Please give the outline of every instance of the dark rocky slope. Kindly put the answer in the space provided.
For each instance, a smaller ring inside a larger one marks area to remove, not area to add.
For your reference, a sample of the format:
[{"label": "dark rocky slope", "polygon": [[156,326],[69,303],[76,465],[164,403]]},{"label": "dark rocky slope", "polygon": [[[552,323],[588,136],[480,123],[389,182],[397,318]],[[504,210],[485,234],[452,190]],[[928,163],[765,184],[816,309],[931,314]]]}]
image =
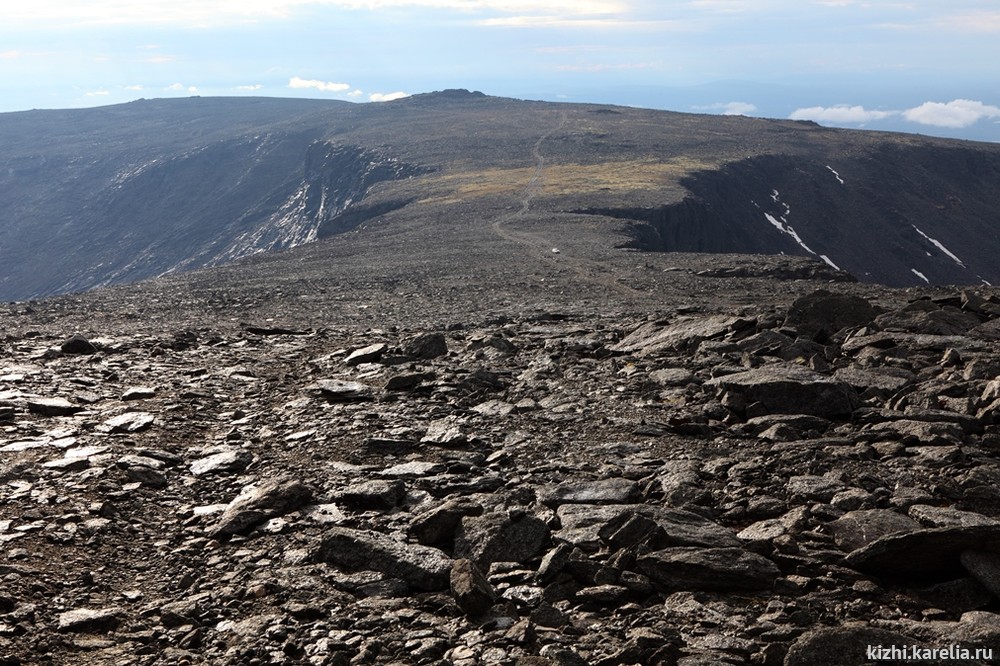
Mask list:
[{"label": "dark rocky slope", "polygon": [[999,235],[1000,222],[993,184],[1000,182],[1000,155],[968,148],[931,148],[924,146],[886,146],[863,159],[838,161],[835,165],[824,164],[813,157],[767,156],[730,164],[718,170],[701,172],[680,181],[691,193],[682,202],[654,209],[619,209],[588,212],[645,222],[630,229],[636,238],[629,246],[651,251],[783,253],[824,257],[830,264],[866,280],[899,286],[914,284],[915,278],[933,284],[974,284],[995,280],[995,260],[981,249]]}]

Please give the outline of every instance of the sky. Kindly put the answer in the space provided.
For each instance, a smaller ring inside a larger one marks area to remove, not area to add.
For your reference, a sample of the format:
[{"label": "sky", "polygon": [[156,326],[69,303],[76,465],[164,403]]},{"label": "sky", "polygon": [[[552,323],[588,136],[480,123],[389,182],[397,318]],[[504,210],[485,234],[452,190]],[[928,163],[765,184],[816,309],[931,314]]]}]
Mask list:
[{"label": "sky", "polygon": [[515,98],[630,105],[678,111],[812,120],[829,126],[910,132],[1000,142],[1000,2],[993,0],[419,0],[0,0],[0,112],[42,108],[76,108],[121,103],[140,98],[240,95],[321,98],[382,103],[411,94],[457,87]]}]

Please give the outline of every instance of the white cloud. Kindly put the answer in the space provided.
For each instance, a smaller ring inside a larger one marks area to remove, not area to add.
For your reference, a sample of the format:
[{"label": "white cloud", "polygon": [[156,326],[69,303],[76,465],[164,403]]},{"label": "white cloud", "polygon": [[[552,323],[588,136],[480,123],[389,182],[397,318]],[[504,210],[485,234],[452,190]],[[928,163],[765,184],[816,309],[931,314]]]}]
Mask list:
[{"label": "white cloud", "polygon": [[363,91],[359,89],[356,89],[347,94],[350,97],[356,98],[363,95]]},{"label": "white cloud", "polygon": [[877,120],[882,120],[897,115],[898,111],[887,111],[867,109],[859,105],[848,105],[844,104],[827,107],[818,106],[798,109],[790,114],[789,118],[795,120],[811,120],[819,122],[861,124]]},{"label": "white cloud", "polygon": [[717,112],[723,115],[747,115],[757,110],[757,107],[753,104],[745,102],[734,101],[726,103],[716,103],[709,105],[691,107],[695,110],[702,111]]},{"label": "white cloud", "polygon": [[598,72],[622,70],[638,70],[662,67],[662,62],[649,62],[645,63],[599,63],[575,65],[559,65],[555,67],[558,71],[579,72]]},{"label": "white cloud", "polygon": [[307,80],[296,76],[291,78],[288,84],[288,88],[299,89],[315,89],[326,92],[341,92],[351,89],[350,85],[346,83],[328,82],[317,80]]},{"label": "white cloud", "polygon": [[596,18],[592,16],[550,15],[514,15],[484,19],[476,22],[477,25],[488,27],[525,28],[574,28],[627,29],[651,31],[658,31],[682,29],[687,26],[682,22],[673,20],[628,20],[609,17]]},{"label": "white cloud", "polygon": [[946,16],[937,23],[942,27],[964,33],[1000,33],[1000,11],[982,11],[970,12]]},{"label": "white cloud", "polygon": [[964,99],[957,99],[947,103],[928,102],[904,112],[904,117],[909,121],[932,126],[952,128],[962,128],[970,126],[982,119],[989,118],[1000,118],[1000,107],[984,104],[983,102]]},{"label": "white cloud", "polygon": [[195,86],[189,86],[185,87],[182,83],[175,83],[165,88],[166,91],[171,92],[183,92],[196,93],[199,89]]},{"label": "white cloud", "polygon": [[259,90],[263,88],[263,84],[254,84],[252,85],[244,85],[236,86],[236,90],[243,91],[254,91]]},{"label": "white cloud", "polygon": [[10,27],[32,23],[68,25],[93,24],[183,24],[193,26],[226,25],[235,20],[270,20],[290,17],[297,10],[310,7],[323,6],[352,10],[376,10],[409,7],[468,12],[497,12],[506,14],[537,13],[577,15],[598,15],[622,13],[628,10],[627,0],[215,0],[209,3],[202,0],[147,0],[143,2],[128,2],[121,0],[34,0],[29,3],[9,3],[11,7],[4,6],[4,25]]},{"label": "white cloud", "polygon": [[407,93],[403,92],[394,92],[392,93],[373,93],[369,96],[369,100],[373,102],[382,102],[391,101],[411,96]]},{"label": "white cloud", "polygon": [[141,85],[129,85],[124,87],[126,88],[124,89],[131,91],[141,91],[145,88]]},{"label": "white cloud", "polygon": [[89,97],[102,96],[106,96],[110,95],[110,91],[101,89],[103,90],[91,91],[85,92],[85,95]]}]

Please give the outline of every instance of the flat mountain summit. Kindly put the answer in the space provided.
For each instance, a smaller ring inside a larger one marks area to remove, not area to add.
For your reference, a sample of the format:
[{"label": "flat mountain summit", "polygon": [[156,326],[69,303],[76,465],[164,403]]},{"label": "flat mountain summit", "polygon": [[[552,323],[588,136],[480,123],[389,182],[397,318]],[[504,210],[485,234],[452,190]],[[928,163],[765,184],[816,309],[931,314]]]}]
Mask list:
[{"label": "flat mountain summit", "polygon": [[[457,90],[419,95],[385,104],[251,98],[151,100],[95,109],[0,114],[0,238],[0,299],[13,300],[78,291],[211,266],[326,239],[331,252],[338,252],[336,237],[385,224],[402,236],[432,225],[452,244],[507,242],[526,248],[557,247],[585,235],[595,251],[577,250],[580,261],[595,259],[606,249],[627,248],[640,251],[794,255],[815,259],[864,281],[895,285],[994,283],[1000,279],[996,262],[1000,147],[908,135],[827,129],[803,122],[697,115],[608,106],[520,101]],[[409,261],[402,255],[429,250],[427,241],[409,237],[403,246],[372,237],[385,261]]]}]

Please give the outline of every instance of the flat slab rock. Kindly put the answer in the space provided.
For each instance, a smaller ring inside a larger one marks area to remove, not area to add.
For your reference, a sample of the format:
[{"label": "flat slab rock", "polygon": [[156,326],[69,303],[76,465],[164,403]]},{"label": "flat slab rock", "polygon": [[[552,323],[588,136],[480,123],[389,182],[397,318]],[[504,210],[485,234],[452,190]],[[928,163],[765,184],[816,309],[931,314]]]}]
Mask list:
[{"label": "flat slab rock", "polygon": [[644,504],[597,505],[589,504],[564,504],[556,510],[563,528],[554,533],[555,539],[576,545],[586,550],[592,550],[601,546],[603,542],[600,536],[603,527],[627,511],[650,519],[663,529],[668,545],[693,546],[736,547],[741,543],[731,530],[697,514],[684,510]]},{"label": "flat slab rock", "polygon": [[589,481],[572,481],[544,489],[539,492],[539,500],[544,504],[551,507],[556,507],[563,504],[625,504],[638,500],[639,488],[635,481],[619,477]]},{"label": "flat slab rock", "polygon": [[962,552],[968,550],[991,552],[1000,552],[1000,525],[974,525],[966,526],[923,529],[900,534],[893,534],[880,538],[861,548],[852,551],[846,558],[846,565],[865,572],[890,576],[917,575],[961,569],[959,558]]},{"label": "flat slab rock", "polygon": [[316,561],[329,563],[350,570],[365,570],[376,571],[405,582],[415,589],[427,591],[447,590],[453,562],[444,552],[432,547],[407,543],[381,533],[341,527],[330,527],[325,533],[315,556]]},{"label": "flat slab rock", "polygon": [[112,629],[119,624],[123,611],[116,607],[98,609],[74,609],[60,614],[58,618],[57,630],[65,632],[100,632]]},{"label": "flat slab rock", "polygon": [[704,340],[724,336],[739,318],[730,316],[714,315],[702,317],[684,317],[672,322],[662,324],[654,322],[642,325],[615,345],[609,347],[613,352],[638,353],[639,356],[652,355],[662,351],[683,350],[695,347]]},{"label": "flat slab rock", "polygon": [[807,414],[827,418],[849,416],[860,403],[856,392],[846,383],[796,365],[775,364],[764,366],[748,371],[717,377],[706,382],[706,386],[711,386],[740,395],[747,404],[758,403],[771,414]]},{"label": "flat slab rock", "polygon": [[44,416],[70,416],[85,409],[82,406],[74,404],[63,398],[39,398],[27,400],[27,409],[32,413]]},{"label": "flat slab rock", "polygon": [[915,520],[897,512],[886,509],[852,510],[828,525],[838,547],[844,550],[853,551],[866,546],[886,536],[919,530],[922,526]]},{"label": "flat slab rock", "polygon": [[147,430],[153,425],[155,418],[152,414],[145,412],[127,412],[111,418],[104,422],[103,427],[112,433],[135,433]]},{"label": "flat slab rock", "polygon": [[652,552],[637,558],[637,569],[649,577],[657,586],[670,590],[732,591],[737,590],[766,590],[772,587],[780,572],[775,564],[763,556],[738,548],[717,548],[675,547]]},{"label": "flat slab rock", "polygon": [[201,476],[209,474],[237,473],[245,469],[253,460],[253,455],[248,451],[232,448],[209,455],[194,461],[190,466],[190,472],[195,476]]},{"label": "flat slab rock", "polygon": [[373,400],[375,396],[375,388],[358,382],[334,379],[326,379],[317,381],[307,387],[313,394],[330,402],[347,402]]}]

